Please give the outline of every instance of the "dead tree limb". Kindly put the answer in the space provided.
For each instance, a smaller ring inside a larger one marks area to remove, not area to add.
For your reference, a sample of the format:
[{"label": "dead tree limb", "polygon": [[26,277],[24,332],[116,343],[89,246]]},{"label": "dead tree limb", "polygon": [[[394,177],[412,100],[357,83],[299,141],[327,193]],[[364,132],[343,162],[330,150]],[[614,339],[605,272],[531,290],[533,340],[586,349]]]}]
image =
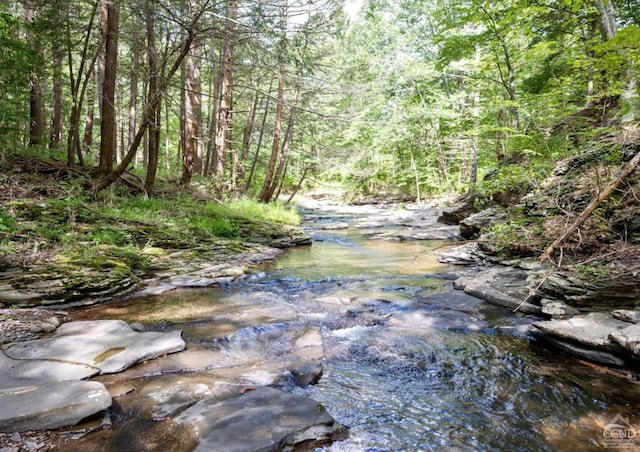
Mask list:
[{"label": "dead tree limb", "polygon": [[611,182],[594,198],[577,218],[572,225],[565,230],[563,234],[548,247],[539,258],[540,262],[544,262],[551,257],[556,249],[560,248],[566,239],[578,228],[582,225],[595,209],[599,207],[601,203],[611,195],[629,175],[631,175],[640,162],[640,152],[638,152],[631,160],[620,168],[617,173],[617,177]]}]

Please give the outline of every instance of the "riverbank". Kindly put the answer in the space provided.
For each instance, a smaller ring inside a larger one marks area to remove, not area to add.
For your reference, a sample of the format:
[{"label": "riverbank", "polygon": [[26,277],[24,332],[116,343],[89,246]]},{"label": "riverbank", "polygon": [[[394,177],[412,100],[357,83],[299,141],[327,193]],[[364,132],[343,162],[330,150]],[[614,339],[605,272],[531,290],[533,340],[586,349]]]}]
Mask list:
[{"label": "riverbank", "polygon": [[205,185],[194,184],[189,190],[165,182],[155,198],[147,199],[139,194],[130,194],[131,187],[124,182],[109,191],[96,194],[86,189],[81,173],[71,172],[60,162],[6,156],[0,165],[4,177],[0,184],[0,308],[22,308],[39,306],[57,309],[66,309],[134,295],[145,289],[149,294],[180,287],[204,287],[224,283],[243,276],[250,265],[275,258],[279,249],[310,243],[300,227],[297,213],[279,204],[262,204],[244,200],[221,203],[215,200],[215,192]]}]

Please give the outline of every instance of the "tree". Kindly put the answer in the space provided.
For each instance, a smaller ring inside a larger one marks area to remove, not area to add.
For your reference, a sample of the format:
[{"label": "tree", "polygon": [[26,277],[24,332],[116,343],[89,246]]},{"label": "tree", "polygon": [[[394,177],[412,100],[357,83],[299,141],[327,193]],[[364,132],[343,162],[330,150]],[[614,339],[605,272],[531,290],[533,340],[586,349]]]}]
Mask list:
[{"label": "tree", "polygon": [[235,35],[234,35],[236,11],[236,0],[227,0],[226,5],[226,17],[225,22],[222,54],[221,58],[222,62],[222,72],[220,92],[220,103],[217,118],[217,129],[215,137],[214,176],[218,190],[222,189],[224,184],[227,148],[227,136],[231,122],[231,106],[232,86],[231,81],[233,65],[233,54]]},{"label": "tree", "polygon": [[[30,106],[29,125],[29,144],[34,145],[41,144],[44,132],[43,117],[43,97],[41,76],[36,65],[32,69],[29,74]],[[28,41],[31,47],[40,55],[42,51],[41,46],[37,39],[33,30],[33,26],[38,17],[38,10],[34,8],[33,4],[31,0],[25,0],[25,21],[31,28],[28,34]]]},{"label": "tree", "polygon": [[[201,47],[201,39],[196,37],[185,60],[186,71],[185,72],[185,87],[186,93],[184,97],[185,102],[184,117],[184,143],[183,172],[181,182],[185,186],[189,184],[194,173],[199,174],[202,172],[202,119],[201,96],[202,87],[200,83],[202,50]],[[198,10],[198,4],[197,0],[190,0],[189,4],[192,11]]]},{"label": "tree", "polygon": [[118,49],[118,31],[120,19],[120,0],[108,0],[107,7],[107,19],[105,43],[105,63],[104,80],[102,88],[101,121],[100,133],[101,137],[99,171],[102,176],[106,176],[112,171],[117,145],[117,134],[115,95],[116,91],[117,77]]}]

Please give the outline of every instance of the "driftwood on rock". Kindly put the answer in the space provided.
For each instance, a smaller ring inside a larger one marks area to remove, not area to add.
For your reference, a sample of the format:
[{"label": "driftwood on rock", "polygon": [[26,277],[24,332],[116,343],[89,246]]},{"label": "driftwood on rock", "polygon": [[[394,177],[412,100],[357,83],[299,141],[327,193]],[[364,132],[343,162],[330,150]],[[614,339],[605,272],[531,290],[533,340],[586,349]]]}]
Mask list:
[{"label": "driftwood on rock", "polygon": [[566,239],[577,229],[582,225],[595,209],[599,207],[601,203],[611,195],[629,175],[631,175],[640,162],[640,152],[638,152],[630,161],[621,167],[618,171],[617,177],[601,192],[592,200],[574,222],[574,223],[565,230],[563,234],[548,247],[539,258],[540,262],[544,262],[552,256],[556,249],[560,248]]}]

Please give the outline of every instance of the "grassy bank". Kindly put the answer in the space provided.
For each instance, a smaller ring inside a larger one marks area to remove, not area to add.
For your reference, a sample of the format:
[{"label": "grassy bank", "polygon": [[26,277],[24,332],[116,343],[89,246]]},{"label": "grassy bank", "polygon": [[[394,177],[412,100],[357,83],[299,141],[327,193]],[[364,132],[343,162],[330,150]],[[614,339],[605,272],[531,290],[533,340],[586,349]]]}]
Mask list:
[{"label": "grassy bank", "polygon": [[81,173],[71,173],[55,162],[48,162],[33,158],[12,159],[6,157],[1,165],[0,188],[0,267],[25,266],[47,264],[68,267],[85,267],[122,272],[145,273],[150,265],[150,256],[163,250],[177,250],[211,246],[223,239],[230,247],[235,242],[249,241],[266,243],[290,227],[299,225],[299,218],[296,212],[277,203],[265,204],[246,199],[221,203],[214,200],[201,188],[197,192],[183,189],[175,185],[165,184],[159,196],[149,199],[139,195],[131,195],[126,186],[116,187],[97,195],[88,190]]}]

